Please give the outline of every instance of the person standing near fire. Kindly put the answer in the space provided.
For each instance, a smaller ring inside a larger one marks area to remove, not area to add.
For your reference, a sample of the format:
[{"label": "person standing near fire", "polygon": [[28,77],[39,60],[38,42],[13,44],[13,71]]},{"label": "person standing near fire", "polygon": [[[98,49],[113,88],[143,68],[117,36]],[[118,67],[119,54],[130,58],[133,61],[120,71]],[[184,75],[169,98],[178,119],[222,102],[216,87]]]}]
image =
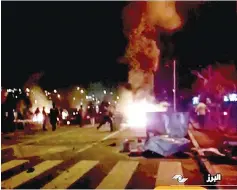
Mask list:
[{"label": "person standing near fire", "polygon": [[205,126],[206,117],[207,113],[209,110],[206,104],[204,102],[206,101],[200,101],[196,107],[195,112],[197,113],[197,117],[199,125],[201,128],[204,128]]},{"label": "person standing near fire", "polygon": [[87,113],[90,118],[90,122],[93,127],[95,124],[95,120],[96,112],[95,107],[93,103],[94,102],[89,102],[88,106]]},{"label": "person standing near fire", "polygon": [[76,118],[77,122],[77,124],[81,127],[83,127],[83,115],[84,117],[83,110],[83,106],[81,105],[79,110],[78,111]]},{"label": "person standing near fire", "polygon": [[45,112],[45,108],[44,106],[42,111],[43,119],[43,131],[47,131],[46,127],[47,115],[46,110]]},{"label": "person standing near fire", "polygon": [[59,115],[59,111],[58,110],[56,107],[55,103],[51,104],[53,105],[53,108],[50,109],[50,113],[49,118],[50,116],[50,122],[52,126],[52,130],[55,131],[56,129],[57,123],[57,119]]}]

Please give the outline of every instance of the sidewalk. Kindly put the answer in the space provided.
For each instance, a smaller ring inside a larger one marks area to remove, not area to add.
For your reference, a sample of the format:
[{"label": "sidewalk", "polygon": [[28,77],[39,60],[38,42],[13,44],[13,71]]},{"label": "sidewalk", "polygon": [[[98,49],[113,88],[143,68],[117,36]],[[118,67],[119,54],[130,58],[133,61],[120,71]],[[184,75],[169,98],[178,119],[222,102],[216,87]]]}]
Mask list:
[{"label": "sidewalk", "polygon": [[[198,129],[197,123],[191,122],[190,126],[189,127],[189,135],[191,140],[193,144],[197,150],[198,155],[198,159],[207,172],[212,175],[219,173],[222,175],[222,180],[216,184],[218,189],[223,189],[224,187],[219,185],[236,185],[234,188],[236,189],[237,187],[237,162],[231,161],[226,157],[215,156],[206,154],[200,151],[202,147],[203,148],[211,148],[211,147],[219,149],[223,146],[223,142],[227,140],[237,140],[237,136],[229,136],[225,134],[222,133],[224,132],[216,131],[204,130]],[[224,186],[229,189],[232,187],[228,186]]]}]

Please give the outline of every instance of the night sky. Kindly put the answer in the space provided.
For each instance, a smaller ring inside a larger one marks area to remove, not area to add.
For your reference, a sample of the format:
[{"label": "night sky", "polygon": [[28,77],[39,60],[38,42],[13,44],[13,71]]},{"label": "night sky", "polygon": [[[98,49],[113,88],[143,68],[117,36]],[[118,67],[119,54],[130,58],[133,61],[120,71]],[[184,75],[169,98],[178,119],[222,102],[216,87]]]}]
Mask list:
[{"label": "night sky", "polygon": [[[123,34],[122,11],[127,2],[2,2],[2,87],[21,87],[30,75],[35,72],[44,71],[44,75],[40,83],[43,87],[48,89],[61,87],[65,87],[72,84],[88,84],[89,82],[100,81],[113,84],[127,80],[127,66],[117,62],[118,58],[124,55],[124,53],[127,41]],[[190,11],[186,13],[187,21],[184,27],[178,32],[171,36],[163,34],[161,37],[162,49],[163,54],[169,59],[174,57],[178,60],[179,68],[179,83],[181,87],[190,87],[191,83],[189,69],[194,69],[201,65],[211,64],[217,61],[223,62],[231,60],[237,61],[237,25],[236,6],[235,2],[210,2],[200,6],[196,11]],[[170,50],[170,44],[174,44],[174,49]]]}]

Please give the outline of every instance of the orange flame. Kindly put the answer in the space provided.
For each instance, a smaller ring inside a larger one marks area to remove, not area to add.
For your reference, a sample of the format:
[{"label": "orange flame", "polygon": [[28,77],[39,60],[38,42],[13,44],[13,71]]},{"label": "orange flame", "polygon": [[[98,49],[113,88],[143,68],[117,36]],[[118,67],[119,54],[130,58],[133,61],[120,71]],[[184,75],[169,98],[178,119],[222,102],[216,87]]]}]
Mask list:
[{"label": "orange flame", "polygon": [[[134,90],[142,89],[150,91],[152,94],[153,90],[153,74],[157,69],[159,65],[159,61],[160,51],[157,45],[158,32],[158,28],[162,28],[169,31],[172,31],[180,27],[182,23],[180,18],[176,11],[175,2],[173,1],[159,1],[157,2],[133,2],[128,5],[124,10],[123,14],[124,22],[124,32],[128,39],[129,40],[125,55],[126,59],[131,67],[131,70],[129,74],[129,82]],[[133,80],[138,79],[140,80]]]}]

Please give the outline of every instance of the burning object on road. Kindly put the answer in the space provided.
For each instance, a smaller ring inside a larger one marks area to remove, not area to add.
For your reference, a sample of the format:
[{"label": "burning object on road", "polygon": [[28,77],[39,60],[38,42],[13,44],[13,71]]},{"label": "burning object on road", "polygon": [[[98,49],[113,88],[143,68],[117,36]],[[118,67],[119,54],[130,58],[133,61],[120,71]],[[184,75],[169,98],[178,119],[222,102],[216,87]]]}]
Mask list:
[{"label": "burning object on road", "polygon": [[154,112],[152,113],[147,113],[147,117],[148,117],[150,122],[147,126],[147,135],[150,132],[154,134],[154,136],[148,136],[146,142],[144,146],[145,150],[154,152],[159,154],[163,156],[170,156],[170,155],[175,153],[184,151],[188,146],[190,142],[189,140],[184,137],[187,135],[188,130],[189,114],[184,112],[184,113],[180,112],[174,113],[158,113]]}]

